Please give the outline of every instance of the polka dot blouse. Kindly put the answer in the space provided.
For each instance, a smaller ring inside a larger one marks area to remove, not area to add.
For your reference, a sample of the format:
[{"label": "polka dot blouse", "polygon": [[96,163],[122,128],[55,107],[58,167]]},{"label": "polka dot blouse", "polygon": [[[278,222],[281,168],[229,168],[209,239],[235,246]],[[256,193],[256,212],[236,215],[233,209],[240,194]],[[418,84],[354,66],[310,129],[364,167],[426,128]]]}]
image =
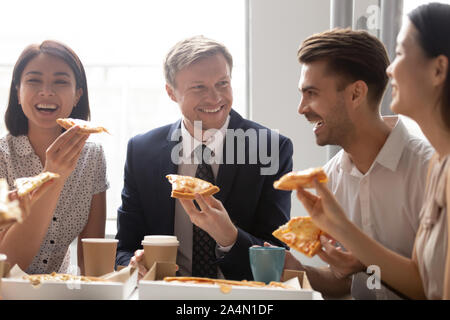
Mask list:
[{"label": "polka dot blouse", "polygon": [[[46,235],[37,254],[26,271],[28,274],[59,272],[68,272],[70,257],[69,246],[84,228],[87,223],[93,195],[106,191],[109,186],[106,175],[106,163],[103,149],[101,145],[93,142],[86,142],[75,169],[66,181],[55,210]],[[9,134],[0,139],[0,178],[6,178],[10,189],[14,188],[14,180],[21,177],[27,177],[37,175],[44,170],[39,158],[34,151],[27,136],[23,135],[15,137]]]}]

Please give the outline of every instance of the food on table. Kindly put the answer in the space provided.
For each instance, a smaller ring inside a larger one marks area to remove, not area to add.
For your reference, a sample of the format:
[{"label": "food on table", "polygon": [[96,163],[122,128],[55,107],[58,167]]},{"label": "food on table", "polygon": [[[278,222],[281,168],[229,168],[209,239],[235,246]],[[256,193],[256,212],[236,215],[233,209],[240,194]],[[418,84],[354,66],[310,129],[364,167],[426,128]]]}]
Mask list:
[{"label": "food on table", "polygon": [[80,281],[83,282],[108,282],[108,280],[103,279],[96,277],[79,276],[68,274],[61,274],[54,272],[50,274],[41,274],[27,275],[23,276],[23,280],[29,280],[33,286],[38,286],[42,283],[47,281],[58,282]]},{"label": "food on table", "polygon": [[242,280],[242,281],[219,279],[206,278],[198,277],[165,277],[163,280],[167,282],[174,282],[196,284],[202,284],[219,285],[220,289],[223,293],[229,293],[233,286],[247,287],[270,288],[274,288],[293,289],[292,287],[282,283],[273,281],[266,285],[264,282],[252,281]]}]

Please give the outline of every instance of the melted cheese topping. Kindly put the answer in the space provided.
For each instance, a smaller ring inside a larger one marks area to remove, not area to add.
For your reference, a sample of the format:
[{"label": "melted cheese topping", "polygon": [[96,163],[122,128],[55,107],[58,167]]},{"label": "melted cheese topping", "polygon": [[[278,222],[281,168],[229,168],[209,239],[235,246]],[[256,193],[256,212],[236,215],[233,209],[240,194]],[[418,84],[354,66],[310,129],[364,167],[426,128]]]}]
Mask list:
[{"label": "melted cheese topping", "polygon": [[43,172],[33,177],[31,177],[19,178],[15,180],[15,185],[16,185],[19,196],[22,196],[30,192],[39,187],[46,182],[52,179],[60,177],[58,176],[60,175],[50,172]]},{"label": "melted cheese topping", "polygon": [[10,201],[8,195],[9,190],[8,185],[6,179],[0,179],[0,223],[4,222],[13,221],[22,222],[22,211],[19,205],[19,201],[17,200]]},{"label": "melted cheese topping", "polygon": [[193,177],[174,175],[169,175],[168,178],[172,185],[173,190],[185,193],[199,193],[204,190],[212,186],[209,182],[199,179]]}]

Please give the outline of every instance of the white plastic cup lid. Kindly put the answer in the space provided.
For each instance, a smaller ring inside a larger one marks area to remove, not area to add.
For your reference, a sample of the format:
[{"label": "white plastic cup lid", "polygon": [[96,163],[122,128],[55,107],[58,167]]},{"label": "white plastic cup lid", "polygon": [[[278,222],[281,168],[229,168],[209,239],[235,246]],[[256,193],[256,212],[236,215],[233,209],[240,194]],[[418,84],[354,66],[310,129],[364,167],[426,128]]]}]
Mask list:
[{"label": "white plastic cup lid", "polygon": [[118,241],[117,239],[113,239],[99,238],[86,238],[81,240],[82,242],[97,243],[117,243]]},{"label": "white plastic cup lid", "polygon": [[142,240],[142,245],[154,245],[163,246],[167,245],[168,246],[175,245],[179,245],[179,241],[178,241],[176,236],[155,235],[151,235],[149,236],[145,236],[143,242]]}]

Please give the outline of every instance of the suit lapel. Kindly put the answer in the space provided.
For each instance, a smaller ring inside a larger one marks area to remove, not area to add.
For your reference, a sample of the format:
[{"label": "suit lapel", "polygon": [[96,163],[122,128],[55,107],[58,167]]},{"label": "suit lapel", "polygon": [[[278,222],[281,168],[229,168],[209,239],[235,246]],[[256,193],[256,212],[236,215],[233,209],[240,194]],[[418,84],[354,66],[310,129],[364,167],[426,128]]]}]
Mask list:
[{"label": "suit lapel", "polygon": [[170,196],[172,188],[171,184],[167,181],[166,176],[168,174],[177,174],[178,170],[178,158],[172,159],[172,152],[181,141],[181,130],[178,130],[179,134],[178,136],[177,130],[182,122],[178,121],[172,125],[164,145],[162,147],[159,160],[159,170],[156,171],[162,176],[155,178],[160,179],[161,183],[158,189],[159,196],[158,197],[162,211],[167,212],[166,218],[164,223],[162,221],[158,222],[164,224],[163,228],[168,234],[173,234],[174,230],[175,204],[175,199]]},{"label": "suit lapel", "polygon": [[[216,185],[218,185],[221,190],[216,197],[224,204],[232,188],[238,168],[236,164],[236,143],[235,139],[231,140],[234,142],[234,146],[228,146],[228,148],[234,147],[234,155],[232,163],[227,163],[227,139],[230,143],[230,137],[234,134],[227,131],[224,143],[223,150],[223,163],[220,165],[217,178]],[[233,130],[241,127],[241,123],[243,119],[238,113],[231,109],[230,116],[230,122],[227,129]]]}]

